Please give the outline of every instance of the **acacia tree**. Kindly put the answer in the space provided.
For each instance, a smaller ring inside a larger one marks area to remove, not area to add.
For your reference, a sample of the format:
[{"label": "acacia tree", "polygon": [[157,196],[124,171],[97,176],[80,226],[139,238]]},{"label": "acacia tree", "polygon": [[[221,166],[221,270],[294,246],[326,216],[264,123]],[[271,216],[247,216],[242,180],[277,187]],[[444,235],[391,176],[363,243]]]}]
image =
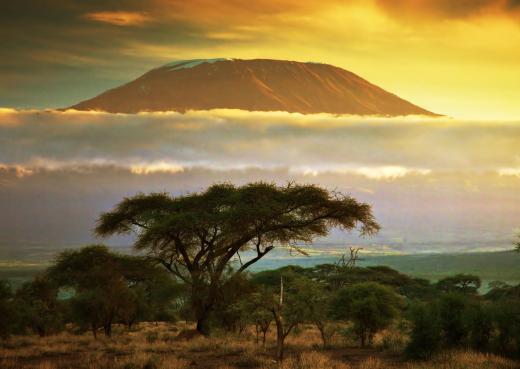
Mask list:
[{"label": "acacia tree", "polygon": [[481,286],[481,281],[479,277],[475,275],[467,274],[459,274],[449,277],[443,278],[436,283],[436,287],[440,290],[444,292],[451,293],[460,293],[474,295],[478,294],[478,290]]},{"label": "acacia tree", "polygon": [[[198,332],[209,334],[209,317],[220,295],[224,272],[232,260],[239,259],[240,265],[234,273],[240,273],[278,247],[286,247],[296,250],[301,250],[295,244],[311,242],[316,236],[325,236],[332,226],[348,230],[359,228],[363,234],[376,232],[379,228],[372,215],[370,206],[345,195],[329,191],[314,185],[289,184],[281,187],[266,183],[253,183],[239,187],[229,184],[219,184],[211,186],[204,192],[175,197],[164,193],[141,194],[125,199],[117,205],[115,209],[100,216],[96,230],[99,236],[136,232],[135,248],[146,252],[149,257],[161,264],[177,277],[191,286],[191,301]],[[253,250],[253,256],[245,260],[243,253],[248,250]]]}]

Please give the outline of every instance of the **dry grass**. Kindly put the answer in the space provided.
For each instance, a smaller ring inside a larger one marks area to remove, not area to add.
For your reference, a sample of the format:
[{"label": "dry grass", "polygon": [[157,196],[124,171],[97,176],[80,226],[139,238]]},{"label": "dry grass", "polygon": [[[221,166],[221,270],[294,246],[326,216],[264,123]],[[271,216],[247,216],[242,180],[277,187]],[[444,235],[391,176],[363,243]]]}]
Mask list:
[{"label": "dry grass", "polygon": [[255,343],[255,338],[251,329],[239,337],[225,334],[217,334],[212,338],[196,337],[190,340],[177,340],[177,335],[181,330],[193,328],[182,324],[143,324],[134,331],[129,332],[120,326],[115,329],[114,337],[109,339],[102,337],[94,340],[90,334],[76,335],[70,332],[65,332],[55,336],[40,338],[35,336],[23,337],[13,337],[0,345],[0,369],[20,369],[24,368],[43,369],[187,369],[195,368],[210,369],[383,369],[505,369],[520,368],[518,364],[500,357],[469,352],[458,352],[446,353],[429,362],[421,363],[403,362],[401,358],[391,351],[397,351],[402,344],[403,337],[393,332],[384,332],[376,338],[377,349],[362,349],[351,347],[339,336],[333,341],[330,350],[320,350],[321,344],[318,332],[310,326],[302,327],[287,339],[286,359],[281,367],[273,360],[275,339],[273,333],[269,335],[265,349]]}]

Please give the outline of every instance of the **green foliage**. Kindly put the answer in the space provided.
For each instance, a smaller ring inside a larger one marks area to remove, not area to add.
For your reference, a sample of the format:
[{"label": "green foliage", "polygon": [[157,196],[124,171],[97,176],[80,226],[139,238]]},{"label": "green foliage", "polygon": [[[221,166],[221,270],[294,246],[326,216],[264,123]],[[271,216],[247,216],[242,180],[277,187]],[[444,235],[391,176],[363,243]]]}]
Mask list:
[{"label": "green foliage", "polygon": [[338,332],[338,326],[332,319],[332,307],[331,307],[334,294],[326,288],[326,285],[307,278],[300,278],[296,281],[300,286],[300,292],[298,296],[305,309],[303,315],[307,321],[315,325],[315,326],[319,331],[321,336],[323,347],[326,348],[332,338]]},{"label": "green foliage", "polygon": [[439,302],[439,311],[441,326],[446,346],[454,348],[462,346],[469,334],[469,329],[465,315],[469,302],[468,298],[461,294],[455,294],[447,294],[442,297]]},{"label": "green foliage", "polygon": [[469,329],[469,343],[472,348],[478,351],[485,352],[489,350],[491,341],[494,331],[493,317],[491,307],[489,303],[481,302],[475,302],[470,305],[466,312]]},{"label": "green foliage", "polygon": [[180,289],[164,270],[141,258],[121,255],[110,252],[106,247],[98,245],[84,247],[76,251],[65,251],[59,255],[54,265],[49,269],[48,274],[59,286],[68,288],[73,290],[73,296],[70,302],[72,317],[83,329],[91,329],[95,336],[98,328],[102,327],[106,336],[111,335],[111,325],[119,320],[130,328],[134,322],[145,319],[154,320],[165,314],[172,299],[178,294]]},{"label": "green foliage", "polygon": [[220,290],[220,297],[216,303],[213,315],[213,320],[215,324],[229,331],[240,333],[246,328],[247,324],[251,322],[251,313],[256,308],[250,304],[251,295],[254,291],[254,286],[249,280],[245,274],[233,274],[233,270],[229,270],[231,277],[227,279]]},{"label": "green foliage", "polygon": [[53,282],[43,275],[35,278],[32,282],[27,282],[16,292],[13,303],[17,311],[19,322],[19,329],[26,327],[41,336],[45,336],[56,332],[62,329],[64,325],[63,314],[63,304],[58,299],[58,288]]},{"label": "green foliage", "polygon": [[400,301],[398,297],[391,288],[372,282],[366,282],[344,288],[340,290],[332,305],[333,313],[337,318],[352,321],[354,325],[354,330],[362,345],[370,344],[375,333],[389,326],[392,321],[398,316],[399,312]]},{"label": "green foliage", "polygon": [[410,341],[406,349],[406,353],[410,357],[418,359],[428,359],[440,349],[442,342],[441,327],[438,309],[436,304],[420,302],[412,306],[409,312],[409,318],[412,324],[412,330],[410,334]]},{"label": "green foliage", "polygon": [[494,305],[494,320],[499,333],[495,344],[495,350],[500,353],[518,357],[520,357],[520,300],[501,299],[498,303]]}]

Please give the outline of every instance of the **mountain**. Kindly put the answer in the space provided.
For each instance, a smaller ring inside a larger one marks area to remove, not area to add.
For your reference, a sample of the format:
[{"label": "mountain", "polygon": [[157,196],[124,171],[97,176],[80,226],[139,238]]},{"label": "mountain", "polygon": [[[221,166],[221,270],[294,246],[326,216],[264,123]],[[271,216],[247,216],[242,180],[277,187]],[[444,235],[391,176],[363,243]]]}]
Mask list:
[{"label": "mountain", "polygon": [[105,92],[91,99],[79,103],[69,108],[80,110],[95,110],[116,113],[136,113],[142,111],[170,111],[205,110],[217,108],[229,108],[253,111],[278,111],[297,112],[306,114],[321,113],[395,116],[404,115],[436,115],[374,85],[353,73],[335,66],[317,63],[262,59],[247,60],[235,59],[197,59],[173,62],[152,70],[133,81]]}]

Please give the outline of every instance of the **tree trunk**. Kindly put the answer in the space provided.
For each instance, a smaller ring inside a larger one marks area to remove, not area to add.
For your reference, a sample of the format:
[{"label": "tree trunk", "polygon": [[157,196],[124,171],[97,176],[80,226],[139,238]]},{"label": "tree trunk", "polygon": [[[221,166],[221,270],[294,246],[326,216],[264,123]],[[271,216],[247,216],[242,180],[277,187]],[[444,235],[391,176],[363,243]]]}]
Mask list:
[{"label": "tree trunk", "polygon": [[108,337],[112,336],[111,335],[111,323],[112,322],[108,321],[104,323],[103,327],[105,336]]},{"label": "tree trunk", "polygon": [[209,314],[205,313],[207,314],[201,314],[197,317],[197,321],[196,330],[200,333],[206,336],[210,334],[210,327]]},{"label": "tree trunk", "polygon": [[210,333],[210,315],[216,299],[216,287],[205,285],[203,282],[194,280],[192,285],[191,296],[191,302],[197,324],[196,330],[207,337]]},{"label": "tree trunk", "polygon": [[283,362],[284,352],[284,342],[285,336],[284,338],[283,334],[277,333],[277,360],[279,363]]},{"label": "tree trunk", "polygon": [[273,311],[274,314],[277,331],[277,360],[280,364],[283,360],[284,350],[284,340],[286,335],[285,335],[282,316],[278,314],[279,313]]},{"label": "tree trunk", "polygon": [[322,340],[323,345],[323,349],[326,349],[328,345],[327,338],[325,332],[325,328],[323,327],[318,327]]}]

